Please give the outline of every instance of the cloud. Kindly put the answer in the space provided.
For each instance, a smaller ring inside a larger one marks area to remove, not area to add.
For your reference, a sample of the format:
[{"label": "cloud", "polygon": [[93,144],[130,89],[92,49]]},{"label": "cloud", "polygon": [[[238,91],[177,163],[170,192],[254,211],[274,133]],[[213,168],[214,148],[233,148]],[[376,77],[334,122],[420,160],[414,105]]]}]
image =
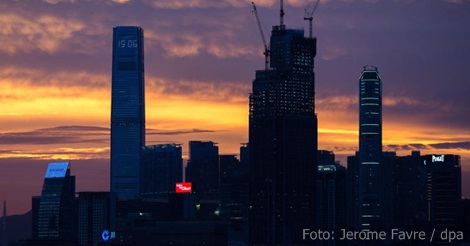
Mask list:
[{"label": "cloud", "polygon": [[338,95],[334,96],[328,96],[324,97],[320,96],[316,98],[316,107],[321,110],[350,110],[353,108],[351,107],[357,108],[358,102],[358,97],[354,95]]},{"label": "cloud", "polygon": [[[90,143],[101,143],[101,144],[109,142],[109,138],[103,138],[101,137],[109,135],[109,129],[101,127],[87,126],[58,126],[60,127],[45,128],[24,132],[20,132],[0,133],[0,145],[35,145],[58,144]],[[102,138],[89,138],[97,136]]]},{"label": "cloud", "polygon": [[200,133],[209,133],[218,132],[213,130],[199,129],[180,130],[165,130],[151,129],[147,129],[146,131],[146,135],[179,135],[183,134]]},{"label": "cloud", "polygon": [[75,0],[41,0],[44,2],[50,4],[66,3],[74,3],[77,1]]},{"label": "cloud", "polygon": [[9,45],[0,45],[0,52],[11,54],[9,55],[19,52],[30,52],[38,50],[47,53],[54,53],[60,49],[64,48],[63,43],[67,41],[73,41],[73,37],[79,32],[83,30],[85,26],[83,22],[72,19],[74,18],[64,19],[55,16],[46,14],[37,16],[21,16],[14,13],[10,13],[0,15],[0,26],[3,26],[0,30],[1,42]]},{"label": "cloud", "polygon": [[[218,9],[227,8],[234,8],[251,7],[251,0],[174,0],[170,1],[162,0],[158,0],[154,1],[146,0],[145,2],[153,7],[157,9],[180,9],[203,8],[201,9],[212,8]],[[278,2],[275,0],[260,0],[256,1],[256,6],[272,7]],[[299,1],[293,0],[287,1],[287,3],[295,4]]]},{"label": "cloud", "polygon": [[171,98],[173,96],[189,96],[192,98],[199,100],[237,102],[247,103],[250,89],[248,84],[241,82],[237,83],[226,81],[211,82],[207,81],[173,80],[157,79],[155,80],[150,80],[149,83],[148,89],[160,95],[165,95]]},{"label": "cloud", "polygon": [[45,149],[38,149],[16,150],[11,150],[5,151],[0,153],[0,159],[20,158],[24,158],[34,160],[81,160],[98,159],[109,158],[109,148],[49,148]]},{"label": "cloud", "polygon": [[466,150],[470,150],[470,141],[465,141],[463,142],[451,142],[435,143],[425,144],[421,143],[403,144],[392,144],[384,145],[384,149],[388,151],[396,151],[407,150],[405,151],[414,150]]},{"label": "cloud", "polygon": [[[18,132],[0,133],[0,145],[32,145],[59,144],[92,143],[109,144],[109,140],[110,128],[95,126],[56,126],[58,127],[45,128],[22,132]],[[180,129],[172,130],[150,129],[146,129],[146,135],[177,135],[197,133],[209,133],[218,132],[218,131],[206,129],[196,129]],[[7,153],[10,150],[3,150]]]},{"label": "cloud", "polygon": [[470,1],[466,0],[443,0],[446,2],[454,4],[458,4],[469,3]]},{"label": "cloud", "polygon": [[436,149],[455,149],[470,150],[470,141],[467,141],[463,142],[448,142],[442,143],[430,144],[428,145]]}]

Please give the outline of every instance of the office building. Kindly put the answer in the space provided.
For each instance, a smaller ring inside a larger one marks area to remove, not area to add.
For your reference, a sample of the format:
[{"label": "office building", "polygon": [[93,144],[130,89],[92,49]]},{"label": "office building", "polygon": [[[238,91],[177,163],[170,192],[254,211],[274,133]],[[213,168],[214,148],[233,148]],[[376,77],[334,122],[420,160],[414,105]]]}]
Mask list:
[{"label": "office building", "polygon": [[175,193],[175,183],[183,181],[183,170],[182,147],[178,144],[162,144],[158,145],[144,146],[142,152],[142,165],[141,188],[141,198],[164,199],[168,199],[168,193]]},{"label": "office building", "polygon": [[[347,206],[346,199],[347,190],[346,175],[346,169],[335,161],[335,157],[332,151],[319,150],[317,156],[318,169],[316,189],[316,203],[317,207],[316,222],[316,228],[326,231],[335,232],[335,235],[341,235],[341,229],[346,229],[346,210]],[[336,236],[335,240],[327,240],[322,242],[318,242],[318,245],[345,245],[345,243]]]},{"label": "office building", "polygon": [[197,202],[205,199],[207,200],[218,199],[219,185],[219,150],[217,144],[211,141],[189,141],[189,159],[187,164],[185,182],[192,182],[192,191],[194,194]]},{"label": "office building", "polygon": [[393,218],[392,223],[392,228],[403,228],[408,230],[417,229],[416,227],[423,221],[423,214],[421,211],[421,204],[423,200],[424,193],[422,193],[421,175],[420,171],[422,166],[421,156],[419,151],[412,151],[411,155],[396,157],[393,167],[393,202],[392,206],[393,211],[391,213]]},{"label": "office building", "polygon": [[240,163],[245,166],[248,167],[249,163],[249,144],[247,143],[242,143],[240,147]]},{"label": "office building", "polygon": [[461,169],[460,156],[456,155],[424,155],[422,158],[421,178],[424,185],[422,191],[425,197],[423,210],[426,214],[426,221],[436,229],[436,233],[439,233],[446,229],[449,230],[456,230],[458,223],[457,212],[458,214],[458,204],[461,198]]},{"label": "office building", "polygon": [[78,192],[78,241],[79,245],[88,246],[88,245],[93,246],[100,245],[101,242],[104,242],[103,237],[103,232],[108,231],[111,238],[111,233],[115,232],[114,224],[115,226],[116,206],[116,195],[109,192]]},{"label": "office building", "polygon": [[113,32],[112,82],[111,119],[111,191],[117,193],[118,198],[129,199],[138,199],[140,194],[141,152],[142,147],[145,146],[145,108],[144,85],[144,58],[143,29],[139,27],[114,27]]},{"label": "office building", "polygon": [[351,230],[357,228],[359,223],[359,168],[358,157],[359,153],[357,151],[354,156],[348,156],[347,159],[347,192],[347,228]]},{"label": "office building", "polygon": [[470,199],[466,198],[467,199],[461,199],[458,203],[458,231],[462,231],[463,237],[463,241],[467,243],[470,243]]},{"label": "office building", "polygon": [[382,155],[382,82],[376,67],[368,67],[366,66],[362,72],[359,81],[359,177],[359,222],[358,229],[368,229],[379,230],[384,228],[383,218],[380,218],[384,215],[382,193],[384,180],[380,175],[382,171],[381,159]]},{"label": "office building", "polygon": [[[318,172],[316,193],[317,201],[317,226],[323,231],[335,232],[335,235],[341,235],[341,229],[346,228],[346,169],[337,163],[329,165],[318,165]],[[320,242],[320,245],[346,245],[340,240],[338,236],[335,240]]]},{"label": "office building", "polygon": [[53,163],[50,163],[46,172],[40,200],[39,199],[38,216],[33,215],[33,218],[37,218],[38,221],[32,223],[37,225],[37,238],[43,240],[54,239],[75,242],[77,229],[75,193],[75,176],[70,176],[70,166],[69,162],[57,162]]},{"label": "office building", "polygon": [[313,228],[315,220],[315,179],[317,171],[316,161],[317,143],[317,118],[315,112],[314,88],[315,82],[314,69],[314,58],[316,54],[316,38],[305,38],[303,30],[287,29],[281,20],[281,24],[272,28],[270,43],[270,65],[268,69],[256,71],[256,76],[253,82],[253,89],[250,95],[249,128],[250,207],[249,218],[249,244],[270,245],[289,245],[306,243],[299,232],[304,228]]}]

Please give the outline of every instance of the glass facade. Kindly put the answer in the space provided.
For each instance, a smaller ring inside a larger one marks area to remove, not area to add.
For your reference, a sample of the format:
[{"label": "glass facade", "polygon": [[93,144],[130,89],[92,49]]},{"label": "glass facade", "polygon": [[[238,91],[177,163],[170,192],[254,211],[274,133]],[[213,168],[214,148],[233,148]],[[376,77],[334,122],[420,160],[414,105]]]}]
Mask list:
[{"label": "glass facade", "polygon": [[139,27],[114,27],[113,34],[112,88],[111,123],[111,191],[117,193],[118,198],[131,199],[140,198],[141,149],[145,144],[145,109],[144,86],[144,56],[143,29]]},{"label": "glass facade", "polygon": [[[46,172],[39,205],[37,221],[37,236],[41,239],[57,239],[72,240],[76,239],[76,221],[74,216],[76,213],[74,198],[75,198],[75,177],[70,175],[69,162],[65,162],[63,163],[50,163]],[[51,175],[51,173],[60,174],[58,175]]]}]

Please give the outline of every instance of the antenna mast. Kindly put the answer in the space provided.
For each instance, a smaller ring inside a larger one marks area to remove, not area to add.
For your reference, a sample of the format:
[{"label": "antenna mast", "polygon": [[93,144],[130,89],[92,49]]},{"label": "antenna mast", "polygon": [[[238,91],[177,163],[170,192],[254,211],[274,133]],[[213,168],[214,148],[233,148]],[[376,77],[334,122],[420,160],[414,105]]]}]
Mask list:
[{"label": "antenna mast", "polygon": [[309,22],[309,38],[311,38],[313,37],[312,32],[312,26],[313,14],[315,11],[317,7],[320,0],[317,0],[317,1],[312,11],[310,12],[307,11],[307,7],[308,9],[309,5],[305,8],[305,13],[304,20],[308,20]]},{"label": "antenna mast", "polygon": [[284,21],[284,16],[285,14],[283,6],[283,0],[280,0],[280,28],[283,29],[285,28]]}]

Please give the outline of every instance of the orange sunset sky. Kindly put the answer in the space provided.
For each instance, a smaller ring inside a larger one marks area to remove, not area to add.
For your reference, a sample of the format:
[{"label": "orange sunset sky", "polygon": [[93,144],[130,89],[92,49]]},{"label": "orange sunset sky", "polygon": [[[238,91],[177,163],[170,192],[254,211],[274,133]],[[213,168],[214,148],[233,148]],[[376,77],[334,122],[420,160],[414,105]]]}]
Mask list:
[{"label": "orange sunset sky", "polygon": [[[248,140],[248,97],[255,71],[264,67],[263,47],[251,6],[251,0],[178,0],[174,1],[126,0],[81,1],[77,0],[8,1],[0,1],[0,199],[8,201],[10,213],[23,213],[29,210],[31,195],[40,195],[43,176],[48,162],[60,159],[72,159],[72,174],[77,175],[77,190],[109,190],[109,146],[112,28],[121,25],[136,25],[144,28],[146,79],[146,110],[147,144],[183,143],[183,156],[187,159],[187,141],[192,140],[210,140],[218,143],[221,154],[238,154],[240,144]],[[314,34],[318,39],[315,63],[316,81],[316,110],[319,121],[319,148],[333,151],[344,166],[346,156],[355,154],[358,144],[358,79],[364,65],[372,64],[378,67],[383,83],[383,148],[387,151],[396,151],[398,155],[407,155],[418,149],[424,154],[457,154],[462,156],[462,173],[464,184],[470,180],[467,174],[470,170],[470,84],[468,73],[470,63],[470,0],[397,0],[393,1],[355,0],[321,0],[313,18]],[[309,3],[311,8],[315,1],[290,0],[286,2],[286,27],[308,30],[308,23],[303,21],[304,9]],[[267,35],[278,22],[278,0],[255,1]],[[464,196],[470,195],[470,190],[463,185]]]}]

